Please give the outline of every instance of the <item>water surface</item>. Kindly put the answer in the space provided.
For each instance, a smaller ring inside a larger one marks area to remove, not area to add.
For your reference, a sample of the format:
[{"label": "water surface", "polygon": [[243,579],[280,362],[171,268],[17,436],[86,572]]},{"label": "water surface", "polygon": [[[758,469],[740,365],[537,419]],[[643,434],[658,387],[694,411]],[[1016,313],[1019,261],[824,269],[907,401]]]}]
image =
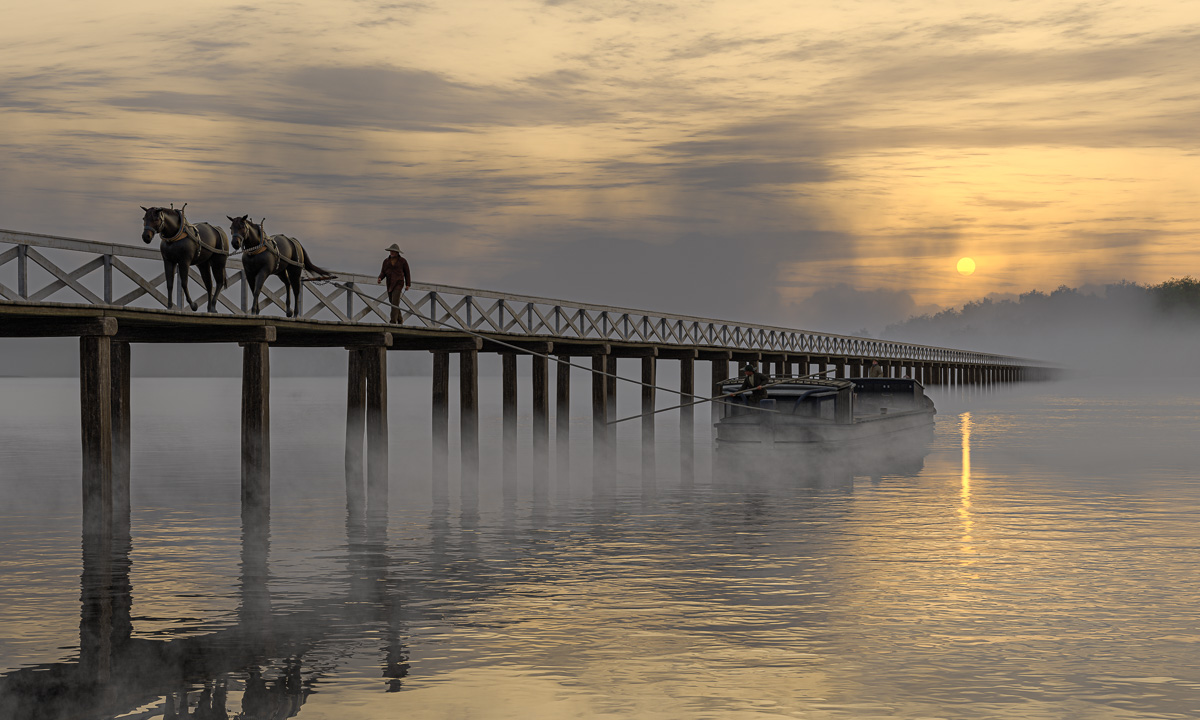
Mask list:
[{"label": "water surface", "polygon": [[[430,502],[427,379],[391,378],[391,510],[386,524],[346,521],[342,455],[344,385],[339,379],[277,379],[273,386],[273,505],[268,526],[239,514],[237,380],[134,380],[133,510],[127,556],[119,550],[97,591],[85,570],[80,544],[78,390],[72,380],[0,379],[0,489],[10,501],[0,513],[0,671],[12,680],[71,671],[63,691],[79,691],[84,670],[110,679],[87,693],[93,707],[57,716],[50,700],[28,717],[167,718],[187,707],[197,717],[298,717],[307,719],[636,717],[641,718],[1200,718],[1200,577],[1200,393],[1167,380],[1118,385],[1077,381],[960,396],[932,391],[939,408],[935,439],[924,458],[857,474],[804,474],[787,467],[752,479],[735,470],[711,474],[707,426],[699,421],[695,486],[678,478],[678,425],[670,412],[659,416],[658,480],[652,493],[641,484],[637,423],[621,428],[618,493],[610,500],[591,493],[589,412],[581,396],[573,409],[571,476],[553,479],[550,499],[535,503],[523,477],[516,500],[500,492],[499,384],[483,379],[483,496],[477,513],[459,506],[456,485],[447,508]],[[137,653],[167,653],[173,661],[125,675],[80,648],[94,628],[120,624],[128,616]],[[528,474],[528,407],[521,405],[522,473]],[[621,408],[637,407],[637,389],[622,389]]]}]

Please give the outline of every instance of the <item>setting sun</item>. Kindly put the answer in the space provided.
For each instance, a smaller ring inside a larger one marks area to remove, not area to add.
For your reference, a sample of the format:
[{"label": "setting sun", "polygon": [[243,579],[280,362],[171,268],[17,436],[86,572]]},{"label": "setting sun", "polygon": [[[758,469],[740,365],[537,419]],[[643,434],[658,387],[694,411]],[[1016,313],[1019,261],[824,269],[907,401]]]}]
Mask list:
[{"label": "setting sun", "polygon": [[972,258],[964,257],[957,262],[957,271],[964,276],[968,276],[974,273],[976,266],[975,262]]}]

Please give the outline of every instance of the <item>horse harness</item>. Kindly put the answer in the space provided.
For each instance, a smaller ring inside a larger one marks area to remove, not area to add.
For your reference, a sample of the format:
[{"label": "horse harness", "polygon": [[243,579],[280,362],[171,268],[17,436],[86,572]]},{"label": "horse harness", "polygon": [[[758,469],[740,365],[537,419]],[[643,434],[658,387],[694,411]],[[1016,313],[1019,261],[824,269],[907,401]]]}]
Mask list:
[{"label": "horse harness", "polygon": [[[193,224],[187,221],[184,211],[186,204],[178,210],[179,216],[179,230],[174,237],[168,238],[160,232],[163,244],[171,244],[185,238],[190,238],[201,247],[208,250],[214,254],[221,255],[230,255],[229,251],[214,247],[206,243],[200,239],[198,228]],[[159,213],[160,221],[165,210],[159,207]]]},{"label": "horse harness", "polygon": [[[246,250],[244,242],[242,252],[243,258],[253,256],[268,251],[284,262],[297,267],[304,268],[303,262],[297,262],[282,255],[278,250],[273,237],[267,235],[261,224],[258,224],[258,231],[261,241],[259,245],[251,250]],[[300,253],[303,253],[303,249],[294,238],[289,238],[296,246]]]}]

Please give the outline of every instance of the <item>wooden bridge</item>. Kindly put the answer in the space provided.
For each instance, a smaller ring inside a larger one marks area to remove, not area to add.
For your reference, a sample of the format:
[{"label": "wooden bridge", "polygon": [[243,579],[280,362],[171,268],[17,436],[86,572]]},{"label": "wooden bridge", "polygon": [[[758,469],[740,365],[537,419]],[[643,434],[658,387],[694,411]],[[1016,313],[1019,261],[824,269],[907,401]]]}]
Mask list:
[{"label": "wooden bridge", "polygon": [[[248,315],[248,284],[237,257],[229,259],[229,284],[214,315],[167,308],[164,268],[157,247],[131,246],[0,230],[0,337],[70,336],[79,338],[85,525],[103,530],[113,512],[128,509],[131,346],[142,343],[237,343],[243,348],[241,452],[243,501],[253,505],[269,503],[270,449],[270,347],[346,347],[348,354],[346,447],[347,497],[351,512],[386,512],[388,472],[387,351],[433,352],[432,414],[435,500],[444,500],[447,486],[450,353],[459,355],[462,503],[477,504],[479,487],[478,410],[478,357],[481,352],[502,355],[504,484],[516,491],[517,353],[532,354],[534,496],[547,493],[549,474],[549,361],[556,361],[556,467],[563,478],[569,468],[568,408],[573,358],[587,358],[591,377],[593,457],[597,490],[611,489],[617,359],[637,359],[641,364],[642,412],[653,412],[658,389],[680,395],[681,470],[684,483],[692,480],[694,411],[696,361],[710,362],[713,383],[731,377],[729,363],[769,364],[773,375],[827,371],[839,377],[861,375],[865,365],[877,359],[888,374],[914,377],[927,385],[977,386],[1045,378],[1052,370],[1035,362],[1014,357],[438,285],[415,283],[403,301],[401,324],[387,324],[391,308],[375,277],[338,271],[337,284],[304,283],[297,318],[283,318],[283,289],[263,288],[268,305],[260,316]],[[643,478],[652,484],[655,472],[653,415],[643,416]],[[657,387],[657,360],[679,362],[678,390]]]}]

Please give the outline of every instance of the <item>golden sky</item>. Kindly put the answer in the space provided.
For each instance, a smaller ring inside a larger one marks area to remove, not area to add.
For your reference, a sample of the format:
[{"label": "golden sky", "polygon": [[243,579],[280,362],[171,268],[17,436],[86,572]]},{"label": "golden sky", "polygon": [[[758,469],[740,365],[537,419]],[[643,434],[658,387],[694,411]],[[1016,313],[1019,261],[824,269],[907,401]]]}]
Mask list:
[{"label": "golden sky", "polygon": [[[836,4],[755,0],[329,1],[165,3],[131,0],[103,3],[52,1],[7,5],[0,40],[0,227],[137,244],[142,205],[189,202],[189,217],[227,225],[224,215],[266,216],[269,230],[301,237],[322,265],[371,273],[387,243],[400,242],[420,280],[844,332],[899,315],[1001,293],[1121,280],[1152,282],[1200,271],[1200,7],[1188,2],[1006,2],[985,5],[869,0]],[[979,269],[967,278],[954,271],[959,257],[974,257]]]}]

